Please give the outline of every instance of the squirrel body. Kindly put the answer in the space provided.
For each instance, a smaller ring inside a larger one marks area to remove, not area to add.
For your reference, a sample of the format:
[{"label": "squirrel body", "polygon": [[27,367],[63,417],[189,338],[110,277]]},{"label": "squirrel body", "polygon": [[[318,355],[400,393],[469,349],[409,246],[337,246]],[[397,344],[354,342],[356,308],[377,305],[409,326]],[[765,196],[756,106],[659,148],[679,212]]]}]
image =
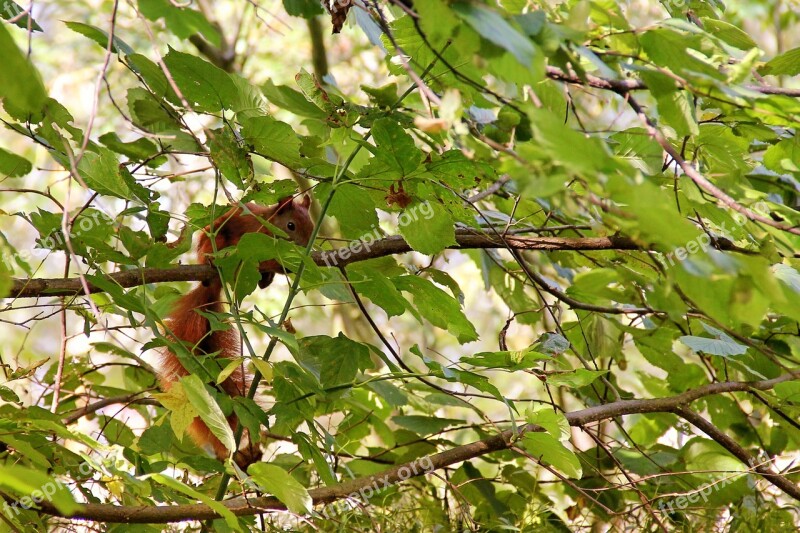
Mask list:
[{"label": "squirrel body", "polygon": [[[203,232],[197,246],[197,258],[200,263],[211,264],[213,252],[237,244],[243,235],[254,232],[274,235],[264,221],[281,229],[291,240],[300,245],[307,245],[313,231],[314,225],[308,211],[310,199],[307,195],[298,199],[286,198],[275,204],[266,206],[250,203],[232,208],[212,222]],[[219,277],[196,287],[178,300],[166,319],[170,336],[188,346],[195,356],[218,353],[218,357],[233,359],[241,356],[241,347],[238,334],[233,328],[212,332],[209,320],[197,311],[216,313],[223,312],[222,283]],[[206,425],[200,417],[196,417],[187,430],[191,437],[200,447],[213,452],[217,458],[224,461],[231,453]],[[189,373],[174,353],[165,350],[160,364],[159,379],[163,390],[168,390],[171,386]],[[251,379],[241,364],[235,371],[220,384],[220,388],[230,396],[246,396]],[[240,447],[234,454],[234,459],[240,467],[244,468],[260,459],[260,448],[244,433]],[[273,281],[275,271],[282,272],[282,267],[275,259],[261,262],[260,267],[271,270],[262,274],[258,287],[265,288]],[[237,417],[232,413],[227,419],[234,431],[238,424]]]}]

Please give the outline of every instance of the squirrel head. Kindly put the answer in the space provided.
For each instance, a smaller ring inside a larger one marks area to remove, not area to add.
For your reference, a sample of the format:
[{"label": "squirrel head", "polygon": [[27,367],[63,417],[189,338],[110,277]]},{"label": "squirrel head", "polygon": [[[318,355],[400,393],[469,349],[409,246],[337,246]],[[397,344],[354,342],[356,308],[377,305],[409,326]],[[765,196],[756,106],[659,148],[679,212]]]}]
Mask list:
[{"label": "squirrel head", "polygon": [[301,245],[307,245],[309,241],[314,228],[314,223],[309,213],[310,197],[304,194],[298,197],[287,197],[280,200],[277,209],[272,217],[270,217],[270,223],[281,229],[295,243]]}]

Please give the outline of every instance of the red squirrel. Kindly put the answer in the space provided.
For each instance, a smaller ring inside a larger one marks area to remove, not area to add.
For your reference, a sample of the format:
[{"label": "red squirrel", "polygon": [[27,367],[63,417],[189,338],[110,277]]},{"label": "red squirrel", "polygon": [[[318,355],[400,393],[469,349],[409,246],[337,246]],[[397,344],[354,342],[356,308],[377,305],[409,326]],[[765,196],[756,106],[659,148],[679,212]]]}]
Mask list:
[{"label": "red squirrel", "polygon": [[[315,226],[308,212],[310,198],[305,195],[299,198],[286,197],[274,205],[266,206],[250,203],[232,208],[205,228],[197,246],[197,258],[200,263],[210,264],[212,252],[237,244],[244,234],[254,232],[273,235],[264,220],[283,231],[291,240],[300,245],[307,245]],[[184,342],[197,355],[219,353],[218,357],[233,358],[241,357],[241,347],[237,332],[231,327],[223,331],[211,331],[208,319],[195,311],[222,312],[222,281],[217,277],[193,289],[178,300],[167,318],[169,333],[173,338]],[[217,458],[223,461],[230,455],[230,451],[212,433],[200,417],[196,417],[188,429],[188,433],[201,448],[213,450]],[[182,377],[189,374],[174,353],[165,351],[160,366],[160,380],[163,390],[167,390]],[[250,378],[241,365],[220,385],[223,391],[232,396],[246,396],[250,383]],[[260,459],[260,448],[253,444],[245,431],[239,449],[234,454],[234,459],[240,467],[245,468]],[[262,262],[259,267],[271,269],[262,275],[259,285],[263,289],[273,281],[275,271],[283,271],[276,259]],[[238,422],[236,416],[232,413],[227,419],[235,432]],[[210,238],[216,232],[214,245]]]}]

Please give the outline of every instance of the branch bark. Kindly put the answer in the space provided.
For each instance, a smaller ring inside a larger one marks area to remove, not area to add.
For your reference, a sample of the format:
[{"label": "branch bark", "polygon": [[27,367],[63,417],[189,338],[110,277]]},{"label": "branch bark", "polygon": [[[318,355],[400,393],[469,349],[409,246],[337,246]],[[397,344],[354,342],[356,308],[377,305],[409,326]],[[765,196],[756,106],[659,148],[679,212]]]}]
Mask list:
[{"label": "branch bark", "polygon": [[[470,230],[457,230],[456,235],[457,244],[450,249],[503,248],[509,247],[522,250],[560,251],[569,250],[637,250],[641,247],[631,239],[623,237],[588,237],[584,238],[499,236],[480,233]],[[106,278],[123,288],[127,288],[154,283],[182,281],[207,281],[217,276],[216,268],[208,265],[187,265],[167,269],[145,268],[108,274]],[[319,266],[343,266],[364,260],[413,251],[401,236],[391,236],[371,243],[365,243],[312,254],[312,260]],[[30,279],[14,279],[7,298],[28,298],[44,296],[72,296],[83,292],[80,280],[73,278],[34,278]],[[92,293],[105,292],[90,283],[89,288]]]},{"label": "branch bark", "polygon": [[[547,77],[553,80],[575,85],[588,86],[600,89],[609,90],[620,93],[624,93],[648,89],[647,84],[639,79],[615,79],[603,78],[587,74],[585,79],[573,74],[569,74],[556,67],[548,66],[546,70]],[[765,95],[780,95],[792,97],[800,97],[800,89],[777,87],[766,85],[751,85],[743,86],[747,89]]]},{"label": "branch bark", "polygon": [[[751,455],[723,432],[686,408],[692,402],[702,397],[724,393],[771,389],[779,383],[800,378],[800,370],[768,380],[749,382],[724,382],[708,384],[675,396],[663,398],[618,401],[565,414],[570,426],[582,426],[597,421],[632,414],[661,412],[675,414],[684,418],[716,440],[735,456],[783,491],[800,501],[800,488],[785,477],[763,466],[754,466]],[[344,498],[370,487],[380,489],[468,460],[512,447],[525,432],[542,430],[534,425],[525,425],[516,430],[510,429],[493,436],[390,468],[378,474],[345,481],[337,485],[312,489],[309,493],[315,505],[324,505]],[[77,512],[66,516],[46,502],[41,502],[40,511],[47,514],[69,518],[115,523],[164,523],[191,520],[207,520],[219,518],[218,514],[206,504],[163,505],[159,506],[122,506],[110,504],[83,504]],[[269,510],[281,510],[286,508],[276,497],[266,496],[248,498],[240,496],[220,503],[234,514],[240,516],[257,514]]]},{"label": "branch bark", "polygon": [[[449,249],[504,249],[550,251],[595,251],[638,250],[647,251],[646,247],[629,238],[616,236],[571,238],[567,237],[531,237],[507,235],[490,235],[467,229],[458,229],[455,236],[457,244]],[[184,281],[207,281],[217,276],[216,268],[208,265],[185,265],[171,268],[144,268],[108,274],[104,277],[123,288],[156,283]],[[370,259],[413,251],[401,236],[391,236],[371,243],[363,243],[312,254],[312,260],[319,266],[343,266]],[[35,278],[30,279],[14,279],[10,290],[6,298],[31,298],[51,296],[73,296],[84,292],[79,278]],[[742,252],[733,243],[720,239],[715,244],[720,250]],[[97,286],[89,284],[90,293],[105,292]]]}]

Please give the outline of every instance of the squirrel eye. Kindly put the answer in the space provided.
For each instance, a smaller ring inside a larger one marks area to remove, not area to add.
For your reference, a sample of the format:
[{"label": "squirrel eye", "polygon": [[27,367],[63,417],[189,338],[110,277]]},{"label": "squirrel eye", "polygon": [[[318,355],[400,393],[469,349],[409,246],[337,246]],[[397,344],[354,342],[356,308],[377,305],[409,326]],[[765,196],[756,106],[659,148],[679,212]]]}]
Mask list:
[{"label": "squirrel eye", "polygon": [[287,223],[287,229],[290,231],[294,231],[295,229],[295,223],[291,221]]}]

